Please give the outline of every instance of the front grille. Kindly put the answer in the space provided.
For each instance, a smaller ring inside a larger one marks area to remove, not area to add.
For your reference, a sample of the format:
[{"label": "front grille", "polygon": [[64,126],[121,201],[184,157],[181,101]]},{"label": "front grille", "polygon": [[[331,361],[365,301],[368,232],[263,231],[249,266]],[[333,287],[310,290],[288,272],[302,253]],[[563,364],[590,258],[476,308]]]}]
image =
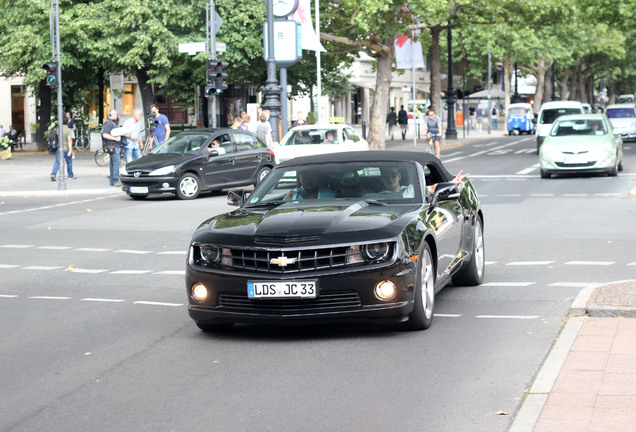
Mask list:
[{"label": "front grille", "polygon": [[249,299],[246,295],[240,295],[224,292],[219,294],[218,301],[218,306],[228,311],[252,313],[289,314],[293,313],[328,312],[354,310],[362,307],[362,302],[357,292],[337,292],[321,293],[316,299],[278,299],[256,300]]},{"label": "front grille", "polygon": [[[348,247],[333,247],[310,250],[265,251],[257,250],[231,249],[232,267],[237,270],[283,274],[305,272],[346,267]],[[283,257],[288,261],[295,259],[295,262],[282,266],[270,263],[272,259],[279,259]]]},{"label": "front grille", "polygon": [[568,164],[561,162],[555,162],[556,166],[564,168],[577,168],[590,167],[595,165],[597,161],[590,161],[592,162],[578,163]]}]

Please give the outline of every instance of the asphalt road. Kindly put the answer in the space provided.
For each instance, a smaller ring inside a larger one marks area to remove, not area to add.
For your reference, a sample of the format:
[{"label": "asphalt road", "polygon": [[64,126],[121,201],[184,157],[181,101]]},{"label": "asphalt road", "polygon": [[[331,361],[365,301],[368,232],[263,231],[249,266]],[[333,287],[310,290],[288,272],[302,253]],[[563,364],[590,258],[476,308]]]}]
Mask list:
[{"label": "asphalt road", "polygon": [[2,198],[0,208],[0,389],[0,431],[377,431],[505,431],[558,332],[572,300],[583,286],[632,278],[636,267],[634,219],[636,204],[629,194],[636,184],[636,144],[625,145],[625,170],[618,177],[582,176],[539,179],[534,137],[494,138],[443,152],[442,157],[451,171],[468,170],[481,197],[485,214],[486,272],[484,284],[478,287],[448,287],[437,296],[435,324],[425,332],[406,332],[395,326],[350,325],[285,327],[239,326],[229,333],[210,335],[200,332],[187,316],[183,277],[185,253],[191,233],[205,218],[227,209],[224,195],[211,195],[189,202],[163,197],[139,202],[120,196]]}]

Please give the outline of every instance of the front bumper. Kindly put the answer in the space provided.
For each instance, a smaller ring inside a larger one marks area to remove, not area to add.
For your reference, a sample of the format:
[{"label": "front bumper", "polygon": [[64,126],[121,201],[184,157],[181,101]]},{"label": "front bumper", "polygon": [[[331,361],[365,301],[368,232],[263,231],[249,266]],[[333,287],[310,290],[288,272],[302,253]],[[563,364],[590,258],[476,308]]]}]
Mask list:
[{"label": "front bumper", "polygon": [[[134,177],[134,175],[120,175],[120,181],[122,184],[122,190],[128,194],[136,195],[159,194],[169,192],[174,192],[176,189],[177,179],[173,176],[146,176]],[[140,192],[130,188],[147,188],[147,192]]]},{"label": "front bumper", "polygon": [[571,172],[602,173],[606,173],[614,168],[615,163],[615,159],[594,160],[582,161],[579,163],[566,163],[547,158],[541,158],[540,163],[540,167],[544,172],[552,174]]},{"label": "front bumper", "polygon": [[[186,289],[189,302],[188,311],[191,318],[199,322],[221,323],[228,322],[290,324],[350,321],[377,322],[404,322],[413,309],[413,301],[415,281],[415,263],[396,263],[387,267],[358,271],[342,271],[318,274],[316,273],[279,276],[272,274],[242,273],[204,270],[189,264],[186,271]],[[247,280],[301,280],[303,279],[317,279],[319,288],[318,297],[314,299],[268,299],[254,300],[247,297]],[[377,283],[384,280],[390,280],[397,286],[397,292],[394,298],[389,301],[381,301],[374,295],[374,289]],[[191,295],[191,288],[198,282],[204,283],[211,295],[202,303],[195,301]]]}]

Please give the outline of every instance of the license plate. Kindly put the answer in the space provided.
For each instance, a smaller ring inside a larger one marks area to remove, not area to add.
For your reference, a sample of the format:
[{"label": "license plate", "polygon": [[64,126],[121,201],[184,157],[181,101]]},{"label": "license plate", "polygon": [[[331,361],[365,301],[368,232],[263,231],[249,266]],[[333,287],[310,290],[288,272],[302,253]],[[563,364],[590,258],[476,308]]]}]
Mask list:
[{"label": "license plate", "polygon": [[129,192],[132,193],[148,193],[148,187],[131,186],[130,188],[129,186]]},{"label": "license plate", "polygon": [[247,287],[248,297],[253,299],[274,298],[317,298],[318,288],[317,280],[293,280],[291,281],[252,281],[248,282]]}]

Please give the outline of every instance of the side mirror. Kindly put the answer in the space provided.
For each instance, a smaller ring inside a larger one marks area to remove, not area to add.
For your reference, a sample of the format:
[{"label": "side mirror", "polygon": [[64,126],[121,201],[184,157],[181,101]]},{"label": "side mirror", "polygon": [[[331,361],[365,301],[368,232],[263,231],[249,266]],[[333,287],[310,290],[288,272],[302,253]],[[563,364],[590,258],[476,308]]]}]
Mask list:
[{"label": "side mirror", "polygon": [[236,189],[228,192],[227,199],[227,205],[242,207],[241,206],[245,203],[247,196],[245,189]]},{"label": "side mirror", "polygon": [[452,182],[443,182],[438,184],[433,194],[431,201],[431,209],[438,205],[439,202],[457,199],[461,196],[459,192],[456,184]]},{"label": "side mirror", "polygon": [[218,156],[219,154],[217,150],[212,150],[208,152],[208,158]]}]

